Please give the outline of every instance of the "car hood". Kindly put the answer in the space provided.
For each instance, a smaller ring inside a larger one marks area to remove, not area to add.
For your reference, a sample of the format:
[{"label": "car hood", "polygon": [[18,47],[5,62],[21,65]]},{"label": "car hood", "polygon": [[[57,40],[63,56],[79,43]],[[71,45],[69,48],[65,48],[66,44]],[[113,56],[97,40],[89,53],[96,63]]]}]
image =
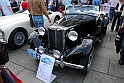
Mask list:
[{"label": "car hood", "polygon": [[94,16],[86,15],[65,15],[63,19],[60,21],[59,25],[67,27],[81,24],[84,24],[95,19],[95,17]]},{"label": "car hood", "polygon": [[4,16],[0,17],[0,27],[4,26],[8,24],[20,21],[25,19],[29,19],[29,18],[28,14],[24,13],[20,13],[16,14],[7,16]]}]

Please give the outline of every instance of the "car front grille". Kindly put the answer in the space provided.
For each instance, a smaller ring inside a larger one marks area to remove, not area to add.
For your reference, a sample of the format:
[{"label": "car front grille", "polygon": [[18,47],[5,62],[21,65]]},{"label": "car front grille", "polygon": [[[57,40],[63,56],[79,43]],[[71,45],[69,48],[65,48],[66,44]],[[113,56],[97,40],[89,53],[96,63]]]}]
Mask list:
[{"label": "car front grille", "polygon": [[49,29],[48,27],[48,38],[49,44],[51,51],[52,49],[59,50],[60,52],[64,52],[63,51],[65,44],[65,31],[63,30],[57,30]]}]

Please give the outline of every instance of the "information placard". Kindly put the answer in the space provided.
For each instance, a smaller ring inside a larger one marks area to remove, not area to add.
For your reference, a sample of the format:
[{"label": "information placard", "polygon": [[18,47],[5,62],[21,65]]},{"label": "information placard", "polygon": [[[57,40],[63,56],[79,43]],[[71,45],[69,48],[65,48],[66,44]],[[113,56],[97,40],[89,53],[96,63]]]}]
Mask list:
[{"label": "information placard", "polygon": [[55,60],[56,59],[52,57],[45,54],[42,54],[40,60],[37,73],[36,77],[45,82],[46,83],[50,83],[51,81],[52,72]]}]

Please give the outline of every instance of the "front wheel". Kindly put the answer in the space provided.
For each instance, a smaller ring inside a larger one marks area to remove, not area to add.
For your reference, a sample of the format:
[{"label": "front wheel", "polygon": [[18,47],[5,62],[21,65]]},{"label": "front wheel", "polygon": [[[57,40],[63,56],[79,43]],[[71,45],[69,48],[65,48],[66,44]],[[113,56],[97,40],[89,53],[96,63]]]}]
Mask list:
[{"label": "front wheel", "polygon": [[22,48],[20,47],[24,46],[27,40],[27,34],[26,30],[21,29],[17,29],[13,31],[10,35],[8,43],[10,46],[11,47],[15,49]]}]

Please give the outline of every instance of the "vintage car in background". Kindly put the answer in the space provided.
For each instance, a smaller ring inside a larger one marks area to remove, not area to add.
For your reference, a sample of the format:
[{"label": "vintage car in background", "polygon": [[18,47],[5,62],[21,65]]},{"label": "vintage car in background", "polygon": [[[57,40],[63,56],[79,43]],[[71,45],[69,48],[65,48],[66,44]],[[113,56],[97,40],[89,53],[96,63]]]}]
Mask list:
[{"label": "vintage car in background", "polygon": [[[12,48],[20,48],[25,45],[26,42],[30,33],[36,29],[31,27],[30,28],[29,13],[28,11],[25,11],[20,13],[16,13],[13,15],[5,16],[1,16],[0,19],[0,40],[1,42],[5,42],[5,44],[9,44]],[[51,23],[50,24],[48,20],[44,15],[44,20],[45,24],[44,25],[46,28],[50,25],[52,24],[57,20],[61,18],[62,18],[62,14],[59,12],[52,12],[50,11],[48,12],[51,19]]]},{"label": "vintage car in background", "polygon": [[42,27],[37,30],[33,31],[30,35],[28,39],[28,43],[30,46],[30,47],[27,51],[28,55],[30,55],[37,59],[44,54],[55,58],[55,65],[58,66],[58,65],[62,68],[65,66],[75,68],[81,70],[81,71],[83,74],[87,74],[87,72],[91,64],[92,59],[93,55],[92,55],[94,48],[95,44],[99,39],[102,40],[102,39],[105,35],[108,23],[109,23],[109,19],[107,14],[105,12],[101,11],[99,11],[99,7],[88,5],[84,5],[86,6],[69,6],[67,10],[64,11],[64,14],[62,18],[54,23],[54,24],[46,28]]}]

